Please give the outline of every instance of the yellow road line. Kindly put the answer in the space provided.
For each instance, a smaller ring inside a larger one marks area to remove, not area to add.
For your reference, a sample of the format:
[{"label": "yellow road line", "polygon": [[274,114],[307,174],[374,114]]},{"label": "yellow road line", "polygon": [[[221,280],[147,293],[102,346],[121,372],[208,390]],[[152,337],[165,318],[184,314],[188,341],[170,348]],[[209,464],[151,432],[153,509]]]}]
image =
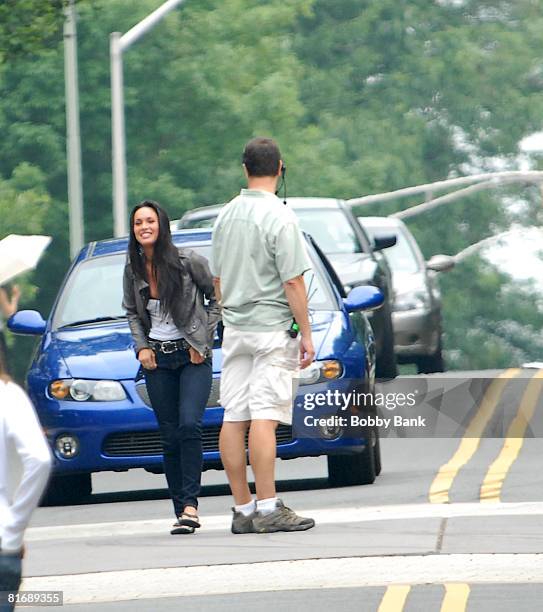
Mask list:
[{"label": "yellow road line", "polygon": [[445,586],[445,594],[440,611],[441,612],[465,612],[470,592],[470,588],[468,584],[460,583],[456,584],[448,583]]},{"label": "yellow road line", "polygon": [[411,589],[411,585],[390,585],[387,589],[381,601],[378,612],[402,612],[404,608],[407,597]]},{"label": "yellow road line", "polygon": [[520,372],[520,368],[512,368],[504,371],[490,384],[484,395],[479,408],[469,424],[456,452],[446,464],[442,465],[430,487],[429,498],[430,503],[449,503],[449,492],[456,477],[461,468],[471,459],[479,446],[481,437],[497,406],[508,380],[516,377]]},{"label": "yellow road line", "polygon": [[516,415],[509,427],[501,450],[494,462],[490,465],[480,490],[480,502],[493,503],[500,501],[502,486],[509,471],[518,456],[524,442],[524,436],[529,423],[534,414],[542,387],[540,382],[543,377],[543,370],[538,370],[528,384],[521,401]]}]

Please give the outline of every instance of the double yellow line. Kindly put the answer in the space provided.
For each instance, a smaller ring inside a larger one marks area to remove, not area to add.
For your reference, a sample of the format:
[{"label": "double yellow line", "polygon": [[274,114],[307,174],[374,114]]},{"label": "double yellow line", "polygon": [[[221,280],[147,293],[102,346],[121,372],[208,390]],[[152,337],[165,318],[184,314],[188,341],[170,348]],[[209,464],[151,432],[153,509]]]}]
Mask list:
[{"label": "double yellow line", "polygon": [[[459,472],[470,460],[478,449],[482,437],[498,405],[508,381],[517,377],[522,371],[518,368],[511,368],[501,373],[487,388],[477,412],[468,426],[465,434],[452,458],[440,468],[430,488],[429,499],[431,503],[450,503],[449,493]],[[527,428],[535,412],[542,387],[543,370],[538,370],[528,384],[519,404],[516,415],[509,426],[501,449],[497,457],[489,467],[480,489],[480,502],[499,502],[503,484],[510,469],[517,458],[523,445]],[[470,594],[470,585],[463,583],[448,583],[443,585],[445,590],[440,612],[465,612]],[[412,587],[411,585],[391,585],[386,589],[377,612],[402,612]]]},{"label": "double yellow line", "polygon": [[[439,612],[464,612],[466,609],[470,592],[470,588],[468,584],[462,583],[448,583],[444,585],[445,592],[441,607]],[[407,598],[412,587],[409,585],[391,585],[386,590],[377,612],[402,612],[404,608]]]},{"label": "double yellow line", "polygon": [[542,386],[543,370],[538,370],[529,383],[524,393],[517,412],[508,429],[501,451],[489,468],[483,481],[480,491],[480,502],[499,502],[504,481],[510,469],[517,458],[523,445],[527,428],[535,412]]},{"label": "double yellow line", "polygon": [[481,438],[487,426],[495,411],[508,380],[517,377],[521,370],[517,368],[512,368],[504,371],[490,384],[484,395],[478,411],[469,424],[457,450],[449,461],[440,468],[430,488],[429,495],[429,501],[433,503],[449,503],[449,492],[461,468],[465,466],[474,455],[479,446]]}]

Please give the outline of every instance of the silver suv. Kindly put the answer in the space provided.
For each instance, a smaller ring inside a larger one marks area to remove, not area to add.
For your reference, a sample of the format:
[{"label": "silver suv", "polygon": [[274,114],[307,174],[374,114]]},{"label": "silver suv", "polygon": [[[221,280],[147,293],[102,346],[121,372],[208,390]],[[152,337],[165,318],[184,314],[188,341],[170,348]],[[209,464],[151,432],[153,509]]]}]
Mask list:
[{"label": "silver suv", "polygon": [[395,350],[399,363],[415,363],[419,373],[441,372],[445,370],[442,349],[442,301],[436,277],[436,273],[451,270],[455,263],[453,258],[445,255],[435,255],[429,261],[425,260],[415,239],[407,227],[401,220],[389,217],[358,217],[359,222],[374,240],[384,235],[396,234],[397,240],[395,245],[383,251],[392,273],[393,296],[392,314]]}]

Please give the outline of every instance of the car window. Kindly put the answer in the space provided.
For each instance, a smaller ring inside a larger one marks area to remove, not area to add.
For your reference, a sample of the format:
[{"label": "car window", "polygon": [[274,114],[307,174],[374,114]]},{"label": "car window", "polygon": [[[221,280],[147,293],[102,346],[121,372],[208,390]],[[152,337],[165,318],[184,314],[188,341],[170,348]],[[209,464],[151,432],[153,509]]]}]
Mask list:
[{"label": "car window", "polygon": [[299,219],[301,229],[312,236],[325,254],[340,254],[361,253],[362,249],[355,232],[349,221],[344,213],[341,209],[305,209],[299,208],[294,210]]},{"label": "car window", "polygon": [[327,282],[323,282],[323,275],[320,264],[313,262],[313,268],[304,274],[304,278],[308,300],[309,310],[334,310],[337,308],[334,304],[329,286]]},{"label": "car window", "polygon": [[[74,269],[64,286],[53,317],[53,329],[79,322],[110,318],[114,319],[126,315],[122,307],[123,291],[123,276],[126,257],[124,253],[98,257],[83,262]],[[328,280],[324,275],[321,265],[314,261],[314,270],[307,271],[304,277],[309,299],[309,307],[313,310],[333,310],[337,308]],[[192,245],[184,242],[184,246],[192,249],[208,259],[211,253],[211,245]],[[309,248],[309,253],[312,258],[318,257]]]},{"label": "car window", "polygon": [[385,227],[371,227],[365,226],[366,231],[372,236],[396,233],[397,237],[397,241],[394,246],[386,248],[382,252],[390,266],[392,272],[417,273],[420,269],[420,265],[415,253],[406,235],[401,231],[395,228]]}]

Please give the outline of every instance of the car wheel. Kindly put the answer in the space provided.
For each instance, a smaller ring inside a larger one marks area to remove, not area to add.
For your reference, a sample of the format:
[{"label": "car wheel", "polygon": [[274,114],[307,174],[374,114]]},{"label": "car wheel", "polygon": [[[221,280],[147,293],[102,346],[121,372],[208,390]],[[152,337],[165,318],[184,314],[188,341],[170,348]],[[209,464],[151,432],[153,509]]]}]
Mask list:
[{"label": "car wheel", "polygon": [[76,504],[86,500],[90,496],[92,489],[91,478],[91,474],[79,474],[75,475],[56,475],[51,478],[41,502],[41,506],[51,506]]},{"label": "car wheel", "polygon": [[380,379],[388,379],[395,378],[398,374],[397,361],[394,348],[394,335],[391,314],[389,305],[384,305],[382,309],[386,309],[383,313],[383,333],[382,335],[383,341],[377,356],[376,363],[376,376]]},{"label": "car wheel", "polygon": [[375,444],[378,439],[373,428],[370,434],[370,442],[361,453],[348,455],[331,455],[327,456],[329,482],[330,486],[336,487],[356,485],[372,484],[375,480],[376,476],[375,455]]}]

